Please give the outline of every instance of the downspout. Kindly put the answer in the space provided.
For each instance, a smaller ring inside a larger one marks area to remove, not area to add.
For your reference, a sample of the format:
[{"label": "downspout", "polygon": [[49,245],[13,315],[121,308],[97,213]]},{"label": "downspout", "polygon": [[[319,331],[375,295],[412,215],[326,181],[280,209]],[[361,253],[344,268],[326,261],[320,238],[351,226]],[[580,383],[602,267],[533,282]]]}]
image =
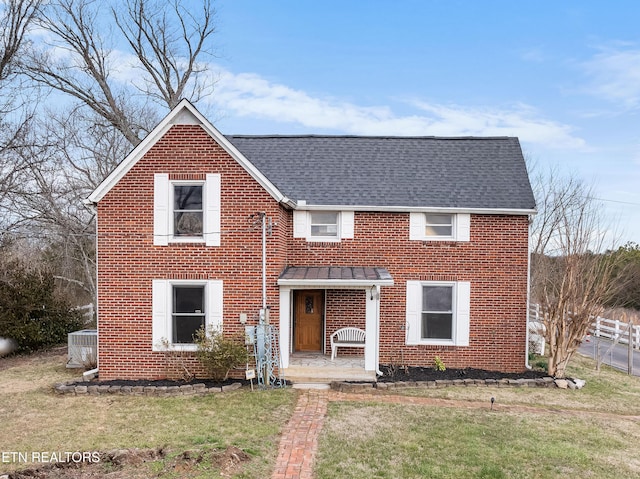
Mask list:
[{"label": "downspout", "polygon": [[380,310],[381,290],[380,286],[376,285],[377,300],[376,305],[376,322],[377,340],[375,350],[376,376],[382,376],[383,372],[379,368],[379,358],[380,336]]},{"label": "downspout", "polygon": [[529,221],[528,228],[529,232],[528,243],[528,252],[527,275],[527,288],[526,311],[526,326],[525,361],[525,368],[531,371],[532,367],[529,362],[529,325],[530,303],[531,274],[531,242],[530,238],[531,232],[532,217],[529,215]]}]

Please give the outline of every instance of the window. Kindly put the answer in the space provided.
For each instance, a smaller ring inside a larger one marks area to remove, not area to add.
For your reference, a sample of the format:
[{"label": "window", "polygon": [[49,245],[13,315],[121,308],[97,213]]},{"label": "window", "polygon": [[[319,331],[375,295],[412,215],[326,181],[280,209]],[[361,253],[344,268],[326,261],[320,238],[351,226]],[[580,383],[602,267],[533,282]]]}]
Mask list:
[{"label": "window", "polygon": [[453,238],[453,229],[454,215],[448,214],[433,214],[425,213],[425,237],[438,237]]},{"label": "window", "polygon": [[338,242],[344,239],[354,239],[354,211],[311,211],[293,210],[293,238],[304,238],[309,242]]},{"label": "window", "polygon": [[470,283],[463,281],[453,282],[407,281],[406,326],[406,343],[410,345],[424,344],[429,345],[469,346],[470,308]]},{"label": "window", "polygon": [[447,213],[413,212],[410,215],[410,229],[409,234],[410,240],[429,241],[450,241],[465,242],[470,241],[470,215],[462,213],[451,214]]},{"label": "window", "polygon": [[421,339],[452,339],[453,309],[453,286],[446,286],[423,286],[422,291],[421,335]]},{"label": "window", "polygon": [[310,231],[312,237],[325,237],[338,238],[338,212],[310,212]]},{"label": "window", "polygon": [[205,286],[181,286],[173,285],[173,296],[172,329],[172,343],[177,344],[187,344],[194,343],[194,338],[198,330],[205,327]]},{"label": "window", "polygon": [[202,184],[196,185],[173,184],[173,236],[198,237],[202,237],[203,233],[203,188]]},{"label": "window", "polygon": [[195,351],[194,335],[202,326],[206,329],[222,327],[223,289],[223,282],[219,280],[192,281],[188,280],[160,280],[152,280],[152,308],[153,312],[152,329],[153,351],[163,351],[169,348],[173,350]]},{"label": "window", "polygon": [[171,181],[168,174],[160,173],[154,175],[154,237],[153,244],[157,246],[166,246],[170,243],[191,242],[199,242],[204,243],[208,246],[220,246],[221,236],[221,176],[217,174],[207,174],[204,181]]}]

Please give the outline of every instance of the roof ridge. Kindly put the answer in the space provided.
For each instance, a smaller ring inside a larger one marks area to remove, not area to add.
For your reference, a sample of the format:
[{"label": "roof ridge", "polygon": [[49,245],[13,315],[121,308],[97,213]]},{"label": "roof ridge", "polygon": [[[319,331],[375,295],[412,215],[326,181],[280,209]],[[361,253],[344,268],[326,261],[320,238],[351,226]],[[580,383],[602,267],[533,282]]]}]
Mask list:
[{"label": "roof ridge", "polygon": [[363,135],[331,135],[309,134],[278,134],[256,135],[232,135],[224,135],[225,137],[230,138],[255,139],[280,138],[319,138],[334,139],[338,138],[361,139],[397,139],[401,140],[408,139],[421,139],[444,140],[499,140],[516,139],[519,137],[513,136],[392,136],[375,135],[371,136]]}]

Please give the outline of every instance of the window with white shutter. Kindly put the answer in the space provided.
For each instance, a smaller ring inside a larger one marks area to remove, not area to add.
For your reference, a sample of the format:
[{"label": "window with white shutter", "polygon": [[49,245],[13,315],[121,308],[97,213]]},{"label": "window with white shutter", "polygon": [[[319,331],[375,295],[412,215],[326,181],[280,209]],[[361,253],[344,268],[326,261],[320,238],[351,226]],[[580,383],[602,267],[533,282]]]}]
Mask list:
[{"label": "window with white shutter", "polygon": [[221,330],[223,322],[223,280],[194,281],[186,280],[152,280],[152,350],[157,351],[174,350],[195,351],[194,336],[201,327],[208,332],[213,328]]},{"label": "window with white shutter", "polygon": [[293,210],[293,238],[304,238],[309,242],[338,242],[344,239],[354,239],[354,211],[309,211]]},{"label": "window with white shutter", "polygon": [[470,283],[462,281],[456,282],[406,281],[406,344],[411,345],[425,344],[430,345],[444,345],[469,346],[470,304]]},{"label": "window with white shutter", "polygon": [[470,215],[462,213],[454,214],[414,212],[410,214],[410,229],[409,234],[410,240],[427,241],[449,241],[466,242],[470,241]]},{"label": "window with white shutter", "polygon": [[172,242],[203,242],[208,246],[220,246],[221,234],[221,178],[219,174],[206,174],[206,181],[171,181],[168,174],[156,174],[154,178],[154,245],[165,246]]}]

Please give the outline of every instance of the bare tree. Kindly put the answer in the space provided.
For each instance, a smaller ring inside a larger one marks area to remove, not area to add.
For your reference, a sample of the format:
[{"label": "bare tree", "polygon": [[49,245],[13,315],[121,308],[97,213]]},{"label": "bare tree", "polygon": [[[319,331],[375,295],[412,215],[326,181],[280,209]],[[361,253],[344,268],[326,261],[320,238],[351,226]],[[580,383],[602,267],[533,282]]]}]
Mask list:
[{"label": "bare tree", "polygon": [[533,300],[540,304],[546,329],[546,340],[549,344],[549,358],[548,373],[556,377],[564,377],[570,359],[581,343],[595,317],[601,313],[605,305],[622,285],[614,280],[618,261],[617,256],[610,253],[615,240],[603,216],[603,208],[594,198],[592,188],[574,177],[564,177],[552,170],[548,175],[538,175],[534,183],[539,213],[534,220],[532,231],[532,260],[531,283]]},{"label": "bare tree", "polygon": [[182,98],[187,97],[194,101],[211,92],[212,82],[200,81],[200,77],[204,76],[208,73],[206,68],[196,61],[201,54],[212,56],[213,52],[208,45],[208,41],[215,31],[213,20],[215,13],[209,0],[201,1],[202,9],[199,16],[194,15],[180,1],[166,2],[151,2],[147,0],[127,0],[125,13],[121,15],[116,9],[112,9],[113,15],[118,26],[137,58],[144,75],[145,87],[140,91],[170,109],[177,105]]},{"label": "bare tree", "polygon": [[[215,12],[208,0],[203,2],[201,16],[195,16],[178,1],[170,4],[145,0],[129,0],[123,5],[124,13],[119,15],[119,7],[106,10],[104,3],[93,0],[58,0],[46,4],[42,9],[40,26],[52,35],[44,49],[31,57],[28,71],[33,80],[75,99],[98,114],[107,125],[115,128],[134,146],[156,123],[144,123],[139,119],[159,118],[148,99],[160,100],[164,107],[173,108],[184,95],[196,101],[210,85],[204,65],[198,63],[199,57],[213,54],[210,40],[215,30],[212,22]],[[112,15],[117,28],[106,29],[105,15]],[[141,81],[129,72],[136,69],[142,72]],[[120,44],[129,46],[130,52],[117,50]]]},{"label": "bare tree", "polygon": [[20,101],[21,86],[18,80],[22,65],[27,33],[35,19],[41,0],[10,0],[0,3],[0,223],[4,233],[19,219],[8,210],[7,200],[14,190],[23,180],[29,165],[23,161],[17,151],[23,146],[33,115],[33,106]]}]

